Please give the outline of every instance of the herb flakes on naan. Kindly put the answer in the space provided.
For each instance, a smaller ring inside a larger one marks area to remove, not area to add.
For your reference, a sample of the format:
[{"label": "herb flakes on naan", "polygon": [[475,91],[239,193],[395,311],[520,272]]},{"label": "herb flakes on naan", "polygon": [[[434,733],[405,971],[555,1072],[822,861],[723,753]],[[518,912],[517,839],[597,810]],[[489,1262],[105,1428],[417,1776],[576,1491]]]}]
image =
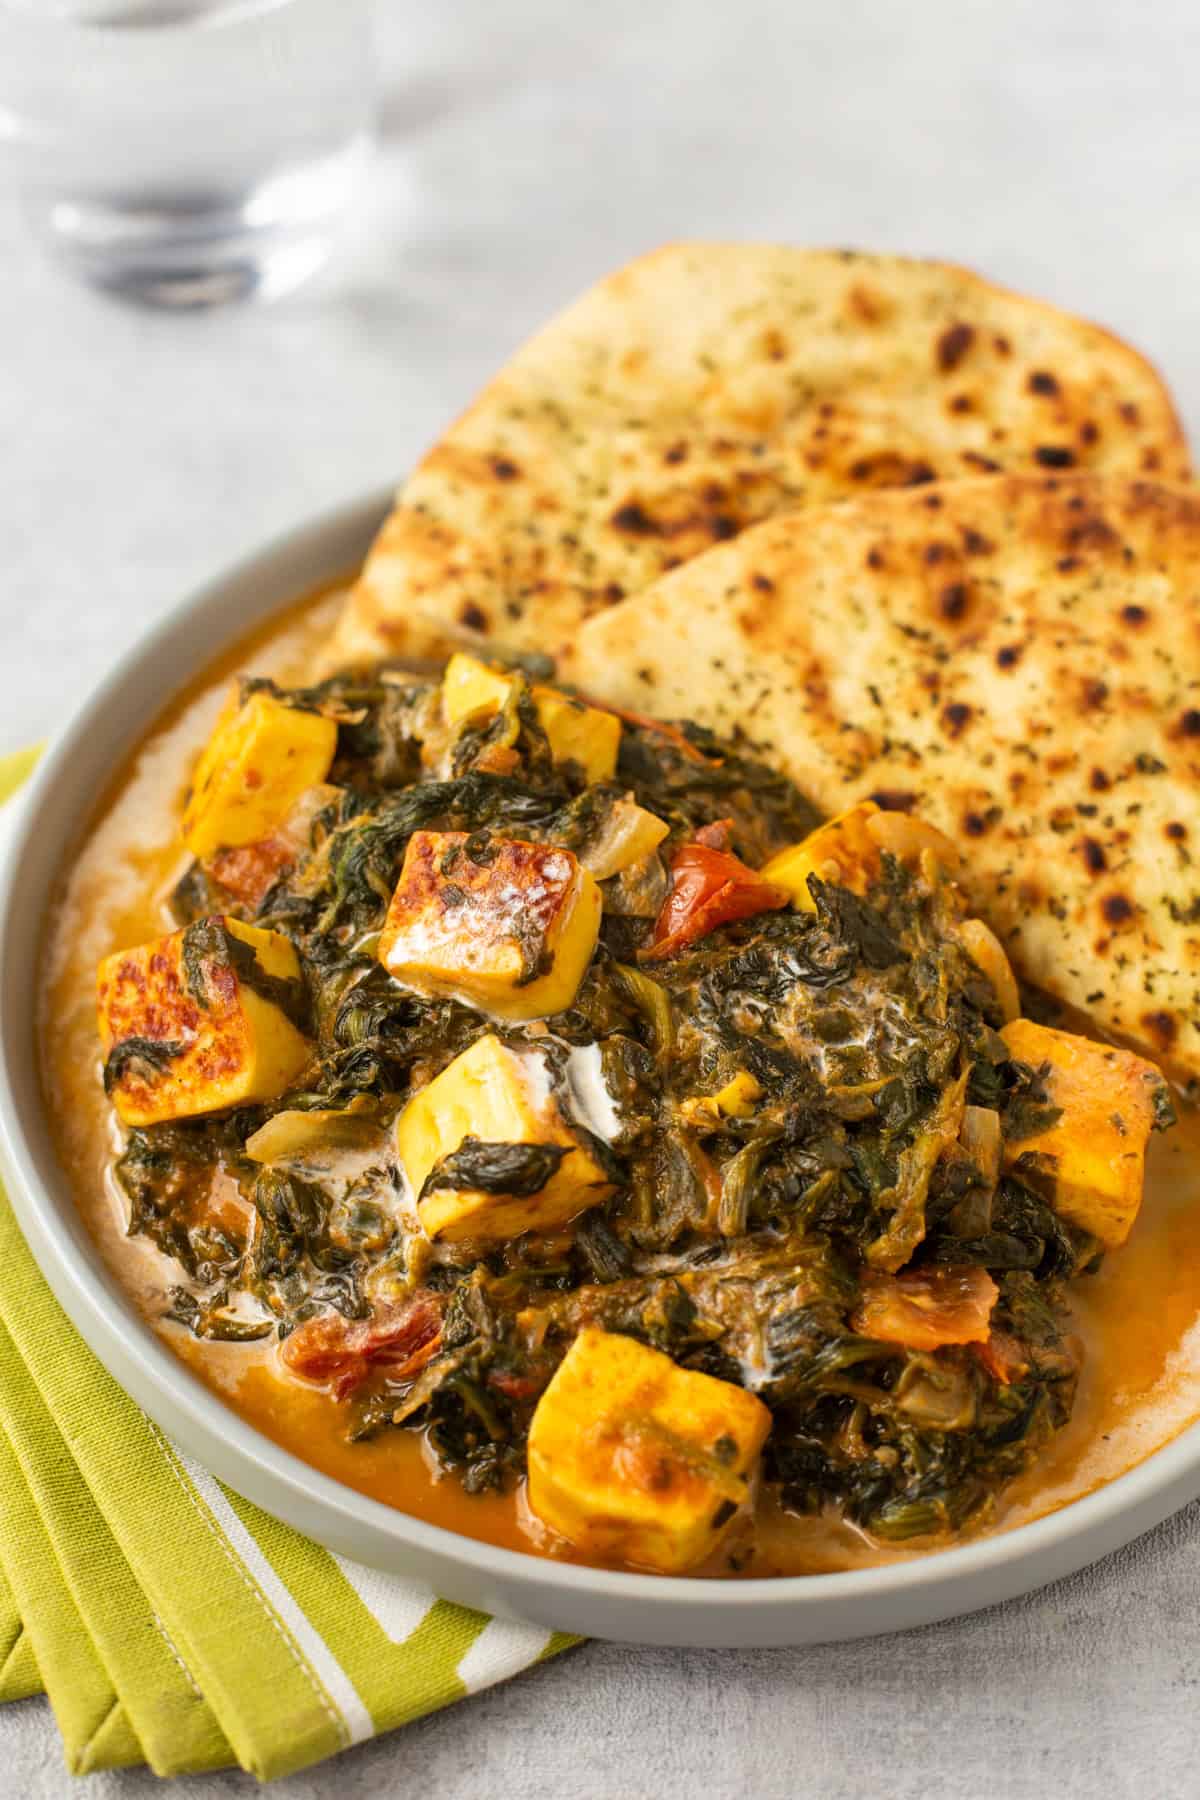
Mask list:
[{"label": "herb flakes on naan", "polygon": [[485,639],[521,650],[566,640],[585,618],[642,589],[666,571],[769,516],[874,490],[1004,470],[1086,468],[1187,478],[1186,446],[1164,385],[1142,357],[1102,329],[949,265],[890,256],[757,245],[693,243],[665,246],[603,280],[527,342],[417,466],[379,537],[339,627],[332,664],[444,652],[455,643]]},{"label": "herb flakes on naan", "polygon": [[885,494],[767,522],[666,577],[635,601],[590,620],[560,663],[560,673],[589,694],[622,707],[695,720],[770,757],[822,808],[833,814],[860,797],[919,813],[953,837],[965,852],[965,882],[1026,978],[1186,1075],[1200,1076],[1200,495],[1191,490],[1114,476],[998,477]]}]

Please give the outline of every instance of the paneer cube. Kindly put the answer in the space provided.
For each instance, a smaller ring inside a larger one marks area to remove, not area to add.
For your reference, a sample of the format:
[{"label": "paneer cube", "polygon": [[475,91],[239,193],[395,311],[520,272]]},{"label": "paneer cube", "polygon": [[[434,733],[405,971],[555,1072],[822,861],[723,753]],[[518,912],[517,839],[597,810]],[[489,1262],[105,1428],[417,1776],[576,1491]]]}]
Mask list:
[{"label": "paneer cube", "polygon": [[[615,771],[621,733],[621,722],[614,714],[589,706],[549,686],[533,685],[531,694],[540,724],[546,734],[554,761],[578,763],[588,784],[610,779]],[[499,711],[506,703],[514,678],[513,673],[460,652],[449,658],[443,680],[443,706],[447,724],[456,725],[474,713]]]},{"label": "paneer cube", "polygon": [[1035,1068],[1049,1064],[1046,1085],[1048,1104],[1061,1110],[1057,1122],[1027,1137],[1004,1139],[1004,1164],[1046,1188],[1056,1210],[1066,1221],[1096,1237],[1106,1248],[1116,1248],[1125,1242],[1139,1210],[1143,1193],[1145,1150],[1151,1130],[1171,1118],[1166,1086],[1157,1067],[1133,1053],[1020,1019],[1005,1026],[1002,1034],[1014,1058]]},{"label": "paneer cube", "polygon": [[951,840],[933,826],[911,814],[883,810],[873,801],[862,801],[816,829],[800,842],[777,853],[759,871],[764,879],[787,892],[797,910],[813,912],[816,908],[807,884],[810,874],[863,895],[880,874],[885,853],[915,871],[932,863],[931,871],[957,872],[962,860]]},{"label": "paneer cube", "polygon": [[248,845],[267,836],[287,818],[304,791],[324,781],[335,756],[338,727],[332,719],[286,705],[265,690],[250,693],[242,704],[235,690],[196,766],[183,817],[183,841],[194,856],[205,859],[218,849]]},{"label": "paneer cube", "polygon": [[615,772],[622,729],[620,721],[614,714],[586,704],[552,688],[534,687],[533,696],[540,723],[547,736],[552,756],[557,763],[575,762],[589,785],[611,779]]},{"label": "paneer cube", "polygon": [[595,880],[567,849],[507,839],[491,838],[484,861],[475,861],[466,853],[467,833],[417,832],[410,838],[399,882],[392,898],[378,948],[379,961],[399,983],[428,996],[453,996],[499,1019],[514,1021],[549,1016],[570,1007],[597,943],[603,901]]},{"label": "paneer cube", "polygon": [[99,1028],[105,1059],[105,1086],[122,1121],[131,1126],[144,1126],[276,1097],[287,1089],[309,1060],[312,1046],[295,1020],[302,1016],[304,989],[297,953],[286,936],[215,915],[162,938],[106,958],[99,967],[97,989]]},{"label": "paneer cube", "polygon": [[852,807],[819,827],[798,844],[788,847],[769,859],[760,872],[764,879],[785,890],[798,910],[812,912],[816,909],[808,887],[808,877],[814,873],[821,879],[853,888],[857,892],[865,892],[868,871],[873,873],[878,865],[878,855],[874,843],[867,834],[866,821],[880,811],[875,803],[866,801]]},{"label": "paneer cube", "polygon": [[[556,1229],[609,1194],[612,1184],[579,1137],[571,1131],[555,1099],[543,1059],[537,1051],[516,1052],[491,1035],[479,1039],[412,1098],[396,1122],[399,1155],[417,1202],[420,1221],[430,1239],[510,1238],[527,1231]],[[513,1146],[548,1147],[563,1154],[543,1159],[498,1154]],[[469,1180],[474,1166],[489,1176],[487,1188],[453,1185]],[[493,1182],[502,1180],[509,1170],[515,1192],[492,1191]],[[446,1186],[436,1184],[439,1170],[449,1178]]]},{"label": "paneer cube", "polygon": [[442,680],[442,703],[446,724],[456,726],[475,713],[490,713],[500,710],[506,702],[513,682],[513,673],[464,653],[455,653],[448,659]]},{"label": "paneer cube", "polygon": [[768,1407],[744,1389],[708,1375],[680,1369],[668,1356],[627,1337],[590,1327],[581,1331],[537,1405],[528,1440],[529,1502],[537,1517],[590,1556],[669,1574],[687,1571],[710,1555],[749,1493],[749,1481],[772,1423]]}]

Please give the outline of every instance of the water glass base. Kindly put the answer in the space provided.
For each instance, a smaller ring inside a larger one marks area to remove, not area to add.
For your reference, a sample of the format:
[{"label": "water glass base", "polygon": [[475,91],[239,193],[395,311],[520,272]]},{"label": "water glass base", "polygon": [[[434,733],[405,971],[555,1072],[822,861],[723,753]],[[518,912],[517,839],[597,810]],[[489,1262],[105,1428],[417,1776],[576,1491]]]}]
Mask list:
[{"label": "water glass base", "polygon": [[45,249],[76,276],[125,300],[155,308],[202,309],[242,300],[272,300],[294,290],[316,272],[328,257],[351,192],[363,174],[369,149],[365,138],[320,159],[263,182],[242,196],[181,195],[133,196],[82,191],[26,194],[26,207],[32,227]]}]

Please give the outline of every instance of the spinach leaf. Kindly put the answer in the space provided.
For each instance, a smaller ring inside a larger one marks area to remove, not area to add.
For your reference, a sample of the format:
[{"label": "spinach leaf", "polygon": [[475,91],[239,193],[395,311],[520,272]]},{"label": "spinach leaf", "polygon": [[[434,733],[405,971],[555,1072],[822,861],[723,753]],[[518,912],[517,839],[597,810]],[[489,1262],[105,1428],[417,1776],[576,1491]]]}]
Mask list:
[{"label": "spinach leaf", "polygon": [[825,882],[815,875],[809,875],[808,884],[820,922],[831,937],[854,950],[857,959],[869,969],[882,970],[906,959],[907,953],[876,908],[846,888]]},{"label": "spinach leaf", "polygon": [[418,1195],[419,1202],[432,1192],[443,1190],[475,1190],[495,1195],[529,1197],[541,1191],[556,1173],[572,1147],[553,1144],[486,1142],[468,1134],[455,1151],[439,1160],[429,1172]]},{"label": "spinach leaf", "polygon": [[210,969],[214,965],[231,967],[241,985],[277,1009],[305,1036],[311,1031],[311,1003],[304,977],[285,979],[271,975],[262,967],[252,946],[229,930],[222,915],[210,915],[188,926],[183,935],[181,956],[187,989],[198,1006],[208,1011]]},{"label": "spinach leaf", "polygon": [[113,1046],[104,1064],[103,1081],[106,1094],[111,1095],[114,1087],[128,1071],[140,1071],[147,1080],[165,1073],[173,1060],[183,1053],[185,1045],[179,1040],[156,1040],[134,1035],[120,1041]]},{"label": "spinach leaf", "polygon": [[1002,1129],[1005,1140],[1019,1142],[1038,1135],[1052,1128],[1062,1116],[1062,1110],[1050,1101],[1047,1084],[1051,1071],[1048,1061],[1036,1068],[1015,1060],[1009,1066],[1009,1086],[1002,1113]]}]

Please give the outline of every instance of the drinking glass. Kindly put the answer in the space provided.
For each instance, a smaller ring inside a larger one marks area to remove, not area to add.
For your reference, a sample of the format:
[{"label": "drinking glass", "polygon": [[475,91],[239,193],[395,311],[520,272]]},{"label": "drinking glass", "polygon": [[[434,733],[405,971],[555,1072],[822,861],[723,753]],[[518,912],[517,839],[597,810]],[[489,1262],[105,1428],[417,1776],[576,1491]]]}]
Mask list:
[{"label": "drinking glass", "polygon": [[252,295],[268,298],[293,288],[323,262],[367,161],[375,119],[375,75],[369,0],[0,0],[0,143],[18,183],[24,210],[39,241],[86,280],[133,299],[168,307],[203,306]]}]

